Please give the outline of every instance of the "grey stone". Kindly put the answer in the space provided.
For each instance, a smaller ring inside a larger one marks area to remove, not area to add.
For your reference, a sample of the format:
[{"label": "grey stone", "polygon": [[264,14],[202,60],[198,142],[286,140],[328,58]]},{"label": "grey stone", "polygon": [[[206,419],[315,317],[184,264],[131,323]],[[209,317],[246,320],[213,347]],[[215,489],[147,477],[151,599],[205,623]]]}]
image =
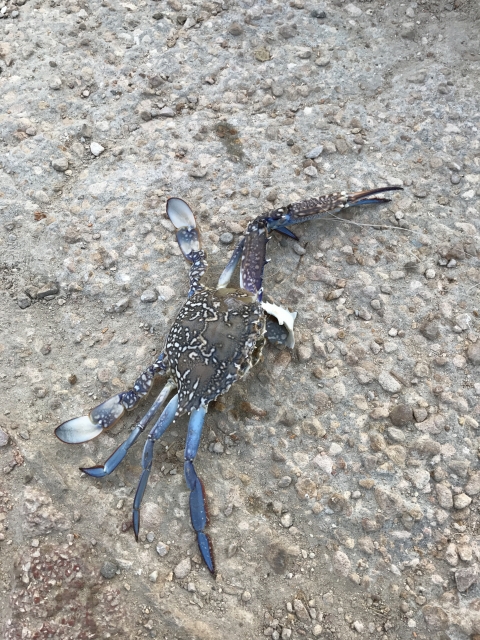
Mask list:
[{"label": "grey stone", "polygon": [[470,496],[474,496],[480,493],[480,471],[472,472],[467,483],[464,488],[465,493]]},{"label": "grey stone", "polygon": [[280,27],[279,30],[279,34],[285,39],[289,39],[294,37],[297,33],[297,28],[295,24],[293,23],[288,23],[290,24],[285,24]]},{"label": "grey stone", "polygon": [[163,557],[166,556],[169,550],[169,546],[165,544],[162,542],[158,542],[157,547],[156,545],[156,550],[159,556]]},{"label": "grey stone", "polygon": [[164,108],[160,109],[158,115],[161,117],[173,118],[175,115],[175,111],[170,107],[162,107]]},{"label": "grey stone", "polygon": [[18,294],[17,298],[17,302],[18,306],[22,309],[28,308],[31,304],[31,300],[28,295],[27,295],[23,292],[22,292]]},{"label": "grey stone", "polygon": [[450,459],[447,464],[450,470],[458,476],[462,478],[466,478],[470,467],[470,461],[463,459]]},{"label": "grey stone", "polygon": [[477,582],[478,578],[478,566],[479,565],[475,564],[469,567],[455,570],[455,579],[458,591],[462,593],[468,590],[471,586]]},{"label": "grey stone", "polygon": [[157,293],[153,290],[146,290],[142,293],[140,298],[142,302],[147,303],[152,303],[156,301],[158,296],[157,297]]},{"label": "grey stone", "polygon": [[0,447],[3,447],[7,445],[9,441],[9,435],[4,431],[0,428]]},{"label": "grey stone", "polygon": [[102,566],[100,570],[101,575],[105,578],[107,579],[111,579],[115,576],[118,569],[118,565],[116,563],[109,561],[105,561]]},{"label": "grey stone", "polygon": [[229,26],[228,31],[229,33],[234,36],[239,36],[243,33],[243,29],[241,25],[237,22],[234,22]]},{"label": "grey stone", "polygon": [[391,427],[387,429],[387,435],[390,439],[391,440],[395,442],[401,442],[405,441],[405,436],[404,432],[399,429],[394,427]]},{"label": "grey stone", "polygon": [[191,569],[191,560],[189,556],[178,563],[174,569],[174,574],[177,579],[183,579],[190,573]]},{"label": "grey stone", "polygon": [[428,415],[428,412],[423,408],[415,408],[414,410],[413,408],[413,413],[416,423],[420,423],[427,419]]},{"label": "grey stone", "polygon": [[480,365],[480,339],[477,342],[468,346],[467,351],[467,357],[470,363],[474,365]]},{"label": "grey stone", "polygon": [[398,380],[392,376],[389,372],[384,370],[379,374],[378,379],[380,384],[384,390],[390,393],[398,393],[402,388],[402,386]]},{"label": "grey stone", "polygon": [[462,494],[458,494],[453,497],[453,501],[455,509],[459,510],[463,509],[467,507],[471,504],[472,500],[473,499],[464,493],[460,493]]},{"label": "grey stone", "polygon": [[130,298],[126,297],[120,300],[114,304],[113,309],[114,313],[119,313],[123,312],[127,309],[130,304]]},{"label": "grey stone", "polygon": [[57,77],[53,77],[49,82],[49,88],[53,90],[59,90],[62,86],[62,82],[61,78]]},{"label": "grey stone", "polygon": [[434,322],[428,322],[419,330],[426,339],[433,341],[439,337],[440,333],[438,325]]},{"label": "grey stone", "polygon": [[449,623],[448,615],[440,606],[434,605],[426,605],[422,607],[422,612],[426,623],[429,629],[437,631],[440,631],[447,628]]},{"label": "grey stone", "polygon": [[52,160],[52,165],[53,169],[59,172],[64,172],[68,169],[69,165],[69,160],[65,157],[61,157],[63,158],[59,158]]},{"label": "grey stone", "polygon": [[412,408],[405,404],[398,404],[391,410],[389,416],[391,421],[395,426],[400,427],[406,426],[410,422],[412,422],[413,416]]},{"label": "grey stone", "polygon": [[320,146],[315,147],[309,151],[305,154],[305,158],[311,159],[315,159],[319,157],[322,154],[323,150],[323,145],[318,145]]},{"label": "grey stone", "polygon": [[451,509],[453,506],[453,497],[452,492],[449,487],[439,482],[435,487],[437,495],[437,499],[440,506],[445,509]]},{"label": "grey stone", "polygon": [[226,233],[221,234],[220,238],[220,242],[223,244],[227,245],[232,243],[234,238],[233,234],[229,232],[224,232]]},{"label": "grey stone", "polygon": [[55,295],[59,293],[59,289],[57,285],[54,283],[50,283],[40,288],[37,292],[37,298],[40,299],[45,298],[49,296]]}]

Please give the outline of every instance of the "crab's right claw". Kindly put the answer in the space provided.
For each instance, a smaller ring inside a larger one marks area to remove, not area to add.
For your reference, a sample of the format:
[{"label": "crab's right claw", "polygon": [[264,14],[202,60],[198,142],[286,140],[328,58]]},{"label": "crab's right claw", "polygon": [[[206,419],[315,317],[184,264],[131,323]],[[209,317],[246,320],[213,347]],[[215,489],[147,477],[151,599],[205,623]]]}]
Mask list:
[{"label": "crab's right claw", "polygon": [[189,206],[185,201],[179,198],[169,198],[166,207],[168,217],[177,230],[177,241],[183,254],[188,260],[192,260],[191,253],[200,251],[200,245],[199,236],[194,215]]},{"label": "crab's right claw", "polygon": [[265,312],[276,319],[279,325],[286,330],[286,336],[282,339],[281,337],[284,332],[274,332],[276,331],[269,332],[267,324],[267,338],[273,337],[273,342],[279,342],[286,345],[288,348],[293,349],[295,344],[295,340],[293,328],[294,322],[297,316],[297,312],[290,312],[289,310],[274,304],[266,302],[262,302],[262,306]]},{"label": "crab's right claw", "polygon": [[69,444],[74,444],[86,442],[98,436],[103,430],[112,426],[122,417],[126,410],[124,406],[121,402],[122,398],[120,393],[110,398],[93,409],[89,415],[78,417],[67,421],[60,425],[55,431],[55,435],[62,441]]}]

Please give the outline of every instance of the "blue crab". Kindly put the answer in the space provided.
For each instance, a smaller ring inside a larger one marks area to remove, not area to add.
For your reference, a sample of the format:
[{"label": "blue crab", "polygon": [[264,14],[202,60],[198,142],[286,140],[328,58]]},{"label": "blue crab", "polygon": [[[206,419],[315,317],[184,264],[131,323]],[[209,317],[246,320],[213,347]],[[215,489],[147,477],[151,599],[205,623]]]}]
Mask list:
[{"label": "blue crab", "polygon": [[[190,508],[191,520],[201,555],[210,572],[216,573],[211,540],[205,530],[208,523],[207,505],[204,487],[194,468],[194,462],[199,446],[204,421],[209,405],[241,378],[259,361],[266,338],[293,348],[293,322],[296,315],[276,305],[262,301],[264,269],[267,243],[273,230],[296,239],[289,226],[319,217],[337,213],[350,206],[390,202],[387,198],[372,197],[378,194],[400,189],[394,185],[349,194],[342,192],[308,200],[270,211],[249,223],[245,233],[236,247],[215,288],[207,287],[202,280],[207,267],[206,254],[202,249],[194,215],[186,202],[178,198],[169,198],[166,206],[167,214],[174,226],[179,247],[190,264],[190,287],[187,299],[180,310],[167,336],[163,350],[153,363],[138,378],[131,389],[113,396],[91,410],[89,414],[66,421],[54,431],[61,441],[71,444],[89,441],[117,422],[125,412],[133,409],[150,390],[156,376],[164,376],[167,382],[148,410],[135,426],[128,437],[102,465],[80,469],[91,477],[100,478],[113,472],[168,398],[173,395],[149,432],[142,454],[142,471],[133,503],[133,528],[137,541],[140,527],[140,507],[153,463],[154,444],[174,420],[185,414],[190,415],[184,455],[184,475],[190,494]],[[228,286],[239,264],[239,287]]]}]

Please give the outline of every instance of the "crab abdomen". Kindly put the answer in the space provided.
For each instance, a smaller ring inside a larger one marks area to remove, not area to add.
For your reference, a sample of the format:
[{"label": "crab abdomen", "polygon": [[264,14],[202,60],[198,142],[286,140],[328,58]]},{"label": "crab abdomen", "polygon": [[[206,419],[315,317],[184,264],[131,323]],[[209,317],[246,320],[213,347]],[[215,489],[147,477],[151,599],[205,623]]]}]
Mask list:
[{"label": "crab abdomen", "polygon": [[205,289],[197,292],[188,299],[180,311],[167,337],[165,348],[168,358],[171,374],[178,386],[179,401],[178,414],[187,413],[209,403],[228,390],[232,384],[248,371],[254,358],[258,357],[264,340],[265,322],[263,310],[254,295],[241,289],[223,289],[215,290]]}]

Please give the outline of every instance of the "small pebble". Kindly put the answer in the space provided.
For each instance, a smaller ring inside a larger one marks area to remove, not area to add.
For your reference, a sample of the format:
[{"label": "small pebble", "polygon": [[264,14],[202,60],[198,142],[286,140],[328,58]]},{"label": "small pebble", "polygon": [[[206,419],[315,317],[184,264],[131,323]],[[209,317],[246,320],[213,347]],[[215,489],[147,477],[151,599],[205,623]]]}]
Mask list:
[{"label": "small pebble", "polygon": [[167,545],[162,542],[158,542],[156,548],[158,555],[162,557],[166,556],[169,550],[169,546]]},{"label": "small pebble", "polygon": [[291,514],[292,513],[286,512],[288,513],[283,514],[280,520],[281,523],[284,528],[288,528],[292,526],[293,522],[293,518]]},{"label": "small pebble", "polygon": [[239,36],[243,33],[243,29],[241,25],[237,22],[234,22],[229,26],[228,31],[229,33],[234,36]]},{"label": "small pebble", "polygon": [[220,242],[223,244],[228,245],[232,243],[234,238],[233,234],[229,232],[224,232],[220,237]]},{"label": "small pebble", "polygon": [[96,142],[92,142],[90,145],[90,149],[92,154],[97,157],[101,155],[104,151],[105,149],[103,146]]},{"label": "small pebble", "polygon": [[118,565],[110,561],[105,561],[100,570],[101,575],[105,578],[107,579],[111,579],[115,576],[118,569]]},{"label": "small pebble", "polygon": [[156,301],[158,296],[157,297],[157,293],[153,290],[146,290],[142,293],[140,298],[142,302],[147,303],[152,303]]},{"label": "small pebble", "polygon": [[68,169],[69,165],[69,162],[67,158],[63,157],[64,158],[60,158],[52,160],[52,165],[53,169],[59,172],[64,172]]},{"label": "small pebble", "polygon": [[[191,569],[191,561],[190,557],[184,559],[179,563],[178,563],[174,569],[174,574],[177,579],[183,579],[190,573]],[[157,549],[158,551],[158,546]]]},{"label": "small pebble", "polygon": [[310,159],[315,159],[319,157],[322,153],[323,151],[323,147],[324,146],[320,145],[316,147],[315,147],[309,151],[305,154],[305,158]]}]

